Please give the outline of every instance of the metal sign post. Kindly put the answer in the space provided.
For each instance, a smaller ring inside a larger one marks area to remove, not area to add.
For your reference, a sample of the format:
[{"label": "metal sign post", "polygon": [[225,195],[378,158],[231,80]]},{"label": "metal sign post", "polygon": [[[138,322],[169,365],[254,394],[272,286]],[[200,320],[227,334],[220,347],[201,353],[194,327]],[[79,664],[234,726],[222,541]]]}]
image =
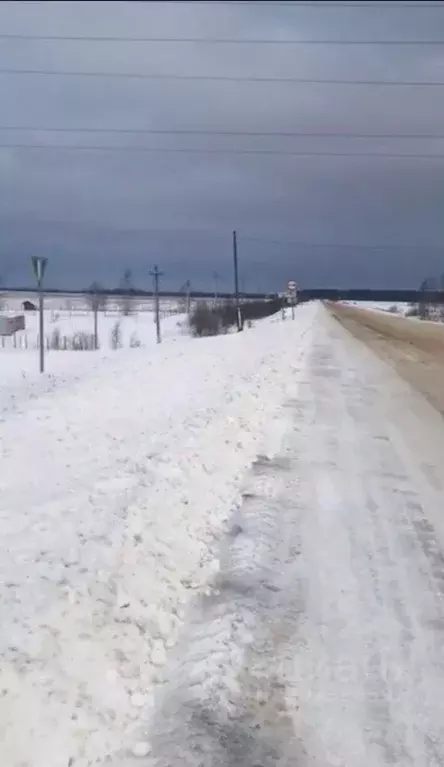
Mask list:
[{"label": "metal sign post", "polygon": [[292,318],[294,321],[295,317],[295,307],[297,291],[297,283],[294,281],[289,281],[288,284],[288,292],[290,296],[291,310],[292,314]]},{"label": "metal sign post", "polygon": [[31,260],[33,269],[37,284],[39,295],[39,351],[40,373],[44,373],[44,357],[45,349],[44,326],[44,303],[43,280],[48,260],[47,258],[37,257],[32,257]]}]

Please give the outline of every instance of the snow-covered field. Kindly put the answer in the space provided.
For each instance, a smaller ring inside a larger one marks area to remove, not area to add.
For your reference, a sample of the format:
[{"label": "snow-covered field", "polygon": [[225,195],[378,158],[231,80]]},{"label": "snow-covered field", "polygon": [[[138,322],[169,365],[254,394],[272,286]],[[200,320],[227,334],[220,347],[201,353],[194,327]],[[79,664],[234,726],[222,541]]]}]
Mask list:
[{"label": "snow-covered field", "polygon": [[348,301],[343,301],[342,303],[360,308],[378,311],[391,312],[405,316],[411,307],[411,304],[399,302],[397,303],[384,302]]},{"label": "snow-covered field", "polygon": [[178,635],[190,600],[217,566],[216,550],[226,522],[239,498],[241,481],[256,455],[280,443],[280,426],[273,419],[286,395],[314,318],[315,306],[300,308],[295,322],[265,321],[242,334],[202,340],[183,339],[148,349],[121,349],[72,376],[30,377],[24,384],[0,389],[0,436],[2,460],[0,467],[0,689],[6,691],[0,698],[0,748],[2,767],[85,767],[92,764],[105,765],[110,755],[125,745],[134,747],[133,727],[146,715],[168,651]]},{"label": "snow-covered field", "polygon": [[[415,312],[416,307],[412,304],[400,302],[396,303],[383,302],[349,301],[343,301],[342,304],[373,311],[388,313],[406,317],[413,321],[424,321],[419,318]],[[444,315],[442,305],[431,305],[428,308],[428,317],[429,321],[442,323]]]},{"label": "snow-covered field", "polygon": [[[9,388],[12,397],[18,397],[20,389],[39,390],[44,390],[59,386],[62,381],[80,378],[91,370],[100,369],[103,360],[119,357],[125,352],[140,349],[151,350],[156,344],[156,329],[153,312],[145,307],[135,307],[129,316],[123,316],[117,307],[110,307],[98,313],[98,331],[99,351],[93,349],[94,318],[92,311],[80,303],[69,309],[64,308],[60,301],[47,301],[49,305],[44,314],[45,352],[45,370],[48,375],[41,381],[39,374],[39,320],[37,312],[25,313],[26,329],[8,337],[0,337],[0,362],[2,397]],[[177,307],[166,305],[161,308],[161,334],[163,343],[183,342],[188,334],[186,315],[177,313]],[[90,348],[86,350],[72,351],[72,340],[80,335],[88,336]],[[4,317],[20,314],[20,302],[10,303],[0,313]],[[54,333],[59,337],[59,348],[54,348]]]},{"label": "snow-covered field", "polygon": [[[100,349],[105,353],[117,347],[123,348],[143,346],[151,343],[154,337],[155,323],[155,314],[151,305],[133,304],[129,316],[124,316],[117,306],[110,306],[98,312],[98,337]],[[45,347],[54,351],[54,334],[59,333],[60,351],[66,351],[65,346],[69,350],[73,337],[79,334],[94,335],[94,312],[85,304],[78,304],[68,309],[61,302],[47,299],[44,314],[44,325]],[[39,346],[39,321],[38,312],[23,312],[18,301],[7,303],[8,308],[3,308],[0,312],[0,316],[5,317],[21,314],[25,316],[26,328],[13,336],[0,338],[0,351],[36,350]],[[168,304],[161,307],[161,322],[167,321],[167,333],[171,333],[172,321],[180,313],[178,307]],[[116,325],[119,325],[119,336],[117,345],[114,335]]]}]

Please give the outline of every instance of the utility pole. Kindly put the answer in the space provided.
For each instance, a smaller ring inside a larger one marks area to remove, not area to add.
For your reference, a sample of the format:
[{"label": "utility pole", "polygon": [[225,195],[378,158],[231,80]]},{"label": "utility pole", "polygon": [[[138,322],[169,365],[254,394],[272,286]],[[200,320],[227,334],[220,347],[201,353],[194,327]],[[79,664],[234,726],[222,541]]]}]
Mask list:
[{"label": "utility pole", "polygon": [[99,347],[98,334],[98,320],[99,298],[96,292],[93,298],[94,326],[94,349],[97,351]]},{"label": "utility pole", "polygon": [[157,343],[160,344],[161,342],[160,315],[159,285],[159,279],[164,273],[160,272],[157,265],[155,265],[154,270],[149,273],[153,278],[154,287],[155,309],[155,319],[156,325]]},{"label": "utility pole", "polygon": [[90,293],[89,303],[93,312],[94,326],[94,349],[98,351],[99,347],[98,316],[99,310],[105,306],[105,302],[104,291],[101,285],[97,281],[93,281],[89,289]]},{"label": "utility pole", "polygon": [[237,233],[234,229],[233,234],[233,251],[234,273],[235,304],[237,324],[237,329],[239,333],[242,329],[242,320],[240,307],[239,302],[239,282],[238,261],[237,238]]},{"label": "utility pole", "polygon": [[191,281],[187,279],[186,286],[186,310],[188,317],[190,316],[191,312]]},{"label": "utility pole", "polygon": [[44,326],[44,302],[43,279],[48,260],[47,258],[37,257],[32,257],[31,261],[37,284],[39,299],[39,365],[40,373],[44,373],[45,366],[44,363],[45,349]]},{"label": "utility pole", "polygon": [[92,288],[93,290],[91,301],[93,311],[94,325],[94,349],[97,351],[99,347],[98,332],[98,314],[100,298],[99,297],[98,288],[96,284],[93,284]]}]

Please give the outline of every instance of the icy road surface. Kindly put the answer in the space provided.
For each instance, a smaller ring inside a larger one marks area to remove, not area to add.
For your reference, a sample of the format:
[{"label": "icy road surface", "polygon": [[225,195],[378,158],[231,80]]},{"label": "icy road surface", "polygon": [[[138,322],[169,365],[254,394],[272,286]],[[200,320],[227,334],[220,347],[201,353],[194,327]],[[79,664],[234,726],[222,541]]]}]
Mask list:
[{"label": "icy road surface", "polygon": [[[294,390],[280,413],[286,436],[273,459],[258,458],[246,484],[243,504],[233,517],[231,533],[222,548],[221,571],[209,594],[197,604],[169,662],[166,685],[159,693],[154,715],[140,731],[139,738],[150,745],[152,762],[157,767],[285,767],[379,767],[385,765],[440,767],[444,764],[444,503],[443,480],[444,431],[441,418],[429,405],[320,309],[311,344],[294,375]],[[138,762],[121,758],[116,764],[134,765]]]}]

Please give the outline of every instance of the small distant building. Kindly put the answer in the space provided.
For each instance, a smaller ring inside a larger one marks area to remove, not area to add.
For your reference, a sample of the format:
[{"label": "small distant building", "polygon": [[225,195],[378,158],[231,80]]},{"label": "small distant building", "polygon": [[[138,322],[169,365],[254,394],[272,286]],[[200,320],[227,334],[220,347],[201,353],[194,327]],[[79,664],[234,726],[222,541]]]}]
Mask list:
[{"label": "small distant building", "polygon": [[23,311],[37,311],[37,307],[30,301],[29,300],[25,300],[22,304],[22,307]]}]

